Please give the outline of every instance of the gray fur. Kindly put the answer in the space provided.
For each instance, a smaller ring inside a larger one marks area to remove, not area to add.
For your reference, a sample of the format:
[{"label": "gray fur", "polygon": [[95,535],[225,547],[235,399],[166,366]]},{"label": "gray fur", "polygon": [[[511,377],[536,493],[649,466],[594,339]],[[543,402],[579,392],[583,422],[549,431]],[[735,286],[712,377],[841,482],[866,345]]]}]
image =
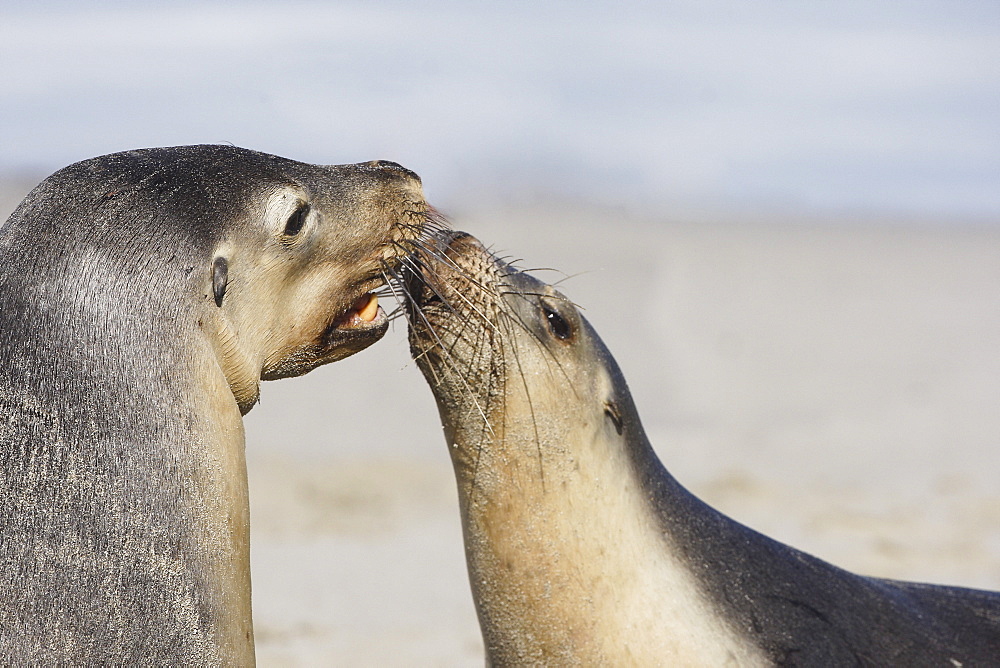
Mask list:
[{"label": "gray fur", "polygon": [[[246,510],[241,415],[247,409],[230,394],[208,323],[218,317],[227,277],[212,266],[216,246],[256,226],[263,194],[295,182],[326,208],[325,225],[338,226],[347,248],[355,237],[360,250],[370,254],[388,236],[392,222],[376,230],[377,215],[365,222],[360,215],[379,188],[392,186],[397,175],[376,165],[318,167],[229,146],[193,146],[125,152],[87,160],[56,172],[32,191],[0,230],[0,593],[0,665],[214,665],[253,662],[250,617],[233,620],[233,601],[249,600],[249,571],[235,552],[247,542],[245,515],[232,516],[233,508]],[[222,571],[246,578],[236,592],[219,580]],[[217,440],[220,430],[232,434],[238,449],[226,452]],[[247,629],[243,638],[231,639],[233,623]],[[212,396],[210,387],[224,388],[225,396]],[[232,645],[249,644],[249,654]],[[296,362],[299,374],[311,366]]]},{"label": "gray fur", "polygon": [[[518,534],[525,520],[504,524],[532,483],[522,478],[519,488],[495,489],[500,467],[534,472],[543,504],[562,495],[580,448],[597,449],[625,462],[623,478],[610,481],[609,487],[635,496],[646,517],[620,517],[620,522],[660,527],[662,552],[670,552],[694,580],[710,610],[756,656],[777,666],[982,666],[1000,663],[1000,593],[870,578],[850,573],[757,533],[706,505],[681,486],[664,468],[647,439],[625,381],[612,355],[572,303],[544,283],[499,261],[468,235],[454,233],[440,237],[440,244],[422,253],[417,271],[408,277],[411,349],[437,400],[459,484],[469,568],[489,661],[495,665],[515,664],[527,658],[573,663],[581,659],[574,648],[589,647],[586,618],[594,605],[585,588],[573,612],[560,607],[555,625],[569,630],[546,628],[548,597],[521,598],[516,578],[546,568],[538,559],[517,559],[521,549],[546,529],[539,508],[526,511],[532,534]],[[565,414],[538,412],[542,402],[509,404],[505,397],[523,388],[526,395],[548,400],[553,391],[564,398]],[[573,516],[571,509],[557,519],[613,551],[614,536],[592,537],[588,517]],[[597,442],[573,442],[578,425],[597,425],[606,420],[607,428]],[[646,610],[602,609],[595,614],[647,617],[654,626],[661,617],[655,605]],[[527,421],[535,426],[531,443],[509,443],[504,433]],[[609,564],[593,562],[572,571],[598,580]],[[607,373],[610,389],[606,395],[592,396],[590,380]],[[573,546],[558,542],[551,548],[559,559],[573,559]],[[515,601],[530,611],[512,619],[503,612]],[[610,642],[627,649],[643,639],[623,637]],[[488,543],[503,535],[503,556]],[[647,569],[641,556],[624,568]],[[491,579],[507,580],[502,587],[491,586]],[[620,657],[602,657],[610,663],[626,662]],[[554,312],[562,322],[551,327]]]}]

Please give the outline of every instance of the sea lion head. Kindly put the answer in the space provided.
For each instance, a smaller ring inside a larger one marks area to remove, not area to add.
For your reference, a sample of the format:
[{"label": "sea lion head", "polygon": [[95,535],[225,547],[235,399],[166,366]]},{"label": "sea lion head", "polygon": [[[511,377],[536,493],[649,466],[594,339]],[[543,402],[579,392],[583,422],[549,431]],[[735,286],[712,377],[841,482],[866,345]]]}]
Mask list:
[{"label": "sea lion head", "polygon": [[[422,231],[430,214],[417,175],[397,164],[383,161],[344,165],[312,165],[232,146],[204,145],[126,151],[79,162],[53,174],[28,196],[7,224],[0,243],[20,249],[24,266],[39,265],[80,286],[79,296],[53,296],[82,303],[58,312],[93,310],[103,301],[130,301],[128,308],[112,307],[85,316],[91,324],[103,317],[128,318],[136,336],[186,338],[192,330],[209,346],[243,414],[257,401],[260,381],[298,375],[366,348],[386,332],[388,321],[373,295]],[[55,324],[78,330],[86,328],[81,321]],[[122,323],[89,326],[90,334]]]},{"label": "sea lion head", "polygon": [[[607,442],[627,438],[623,411],[634,411],[622,375],[605,345],[574,304],[557,289],[495,256],[473,237],[460,231],[438,234],[436,243],[427,245],[412,261],[420,266],[407,274],[411,351],[434,393],[460,481],[476,485],[490,485],[489,472],[500,470],[528,485],[550,481],[573,468],[581,442],[602,448]],[[503,467],[486,466],[484,457],[503,462]],[[513,472],[523,467],[521,477]]]},{"label": "sea lion head", "polygon": [[598,665],[614,663],[606,637],[617,646],[633,618],[628,615],[609,616],[612,631],[601,631],[600,607],[632,586],[627,559],[603,570],[606,555],[629,546],[613,544],[622,537],[622,519],[641,509],[645,501],[621,484],[634,470],[632,453],[648,448],[623,377],[606,347],[574,304],[557,289],[493,255],[474,238],[461,232],[442,232],[407,261],[406,288],[411,352],[435,396],[457,481],[468,570],[489,662],[498,665],[585,663]]},{"label": "sea lion head", "polygon": [[[386,278],[429,217],[417,175],[393,163],[381,162],[334,166],[315,166],[287,161],[279,164],[280,176],[261,183],[238,223],[218,239],[206,272],[202,276],[202,299],[219,336],[219,352],[235,395],[253,398],[257,378],[268,380],[300,375],[318,366],[346,357],[371,345],[386,333],[389,321],[372,291],[386,283]],[[225,280],[219,281],[218,266],[224,261]]]}]

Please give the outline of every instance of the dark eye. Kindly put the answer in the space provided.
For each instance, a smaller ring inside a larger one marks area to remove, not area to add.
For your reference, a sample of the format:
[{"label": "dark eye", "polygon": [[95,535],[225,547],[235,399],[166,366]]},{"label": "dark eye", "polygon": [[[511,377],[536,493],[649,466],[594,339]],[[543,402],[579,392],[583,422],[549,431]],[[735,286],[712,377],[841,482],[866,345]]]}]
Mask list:
[{"label": "dark eye", "polygon": [[291,215],[287,221],[283,233],[286,236],[291,237],[297,235],[303,227],[306,221],[310,208],[309,203],[302,203]]},{"label": "dark eye", "polygon": [[561,315],[549,308],[543,306],[543,310],[549,327],[552,332],[558,339],[565,340],[571,337],[572,331],[570,326]]}]

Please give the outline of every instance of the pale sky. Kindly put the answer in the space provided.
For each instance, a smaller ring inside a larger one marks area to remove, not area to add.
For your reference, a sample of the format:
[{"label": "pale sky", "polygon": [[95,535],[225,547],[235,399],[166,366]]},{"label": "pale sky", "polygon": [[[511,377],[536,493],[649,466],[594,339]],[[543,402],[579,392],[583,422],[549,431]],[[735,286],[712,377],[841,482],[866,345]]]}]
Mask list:
[{"label": "pale sky", "polygon": [[282,2],[128,2],[6,1],[0,13],[0,169],[46,172],[92,155],[145,146],[225,141],[310,162],[339,163],[381,158],[395,160],[421,173],[432,200],[453,202],[551,196],[661,210],[665,207],[858,211],[923,216],[1000,218],[1000,3],[989,1],[813,2],[710,0],[663,2]]}]

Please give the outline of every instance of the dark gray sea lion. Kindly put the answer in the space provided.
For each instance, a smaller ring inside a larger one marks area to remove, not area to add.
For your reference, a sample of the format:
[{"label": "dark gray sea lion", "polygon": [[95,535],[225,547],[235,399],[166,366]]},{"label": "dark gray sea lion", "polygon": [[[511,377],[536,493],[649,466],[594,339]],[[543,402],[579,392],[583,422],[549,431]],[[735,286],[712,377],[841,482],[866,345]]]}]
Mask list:
[{"label": "dark gray sea lion", "polygon": [[428,214],[417,176],[392,162],[319,167],[230,146],[194,146],[122,152],[74,164],[50,176],[29,194],[0,232],[0,665],[252,665],[254,658],[250,595],[248,506],[242,416],[257,402],[260,380],[298,375],[367,347],[385,333],[388,321],[372,292],[423,228]]},{"label": "dark gray sea lion", "polygon": [[553,288],[491,256],[472,236],[451,232],[419,254],[419,266],[407,277],[411,350],[435,395],[457,479],[469,574],[490,665],[665,665],[938,666],[943,667],[1000,665],[1000,593],[877,579],[852,574],[752,531],[697,500],[665,470],[647,441],[624,379],[604,344],[570,301]]}]

